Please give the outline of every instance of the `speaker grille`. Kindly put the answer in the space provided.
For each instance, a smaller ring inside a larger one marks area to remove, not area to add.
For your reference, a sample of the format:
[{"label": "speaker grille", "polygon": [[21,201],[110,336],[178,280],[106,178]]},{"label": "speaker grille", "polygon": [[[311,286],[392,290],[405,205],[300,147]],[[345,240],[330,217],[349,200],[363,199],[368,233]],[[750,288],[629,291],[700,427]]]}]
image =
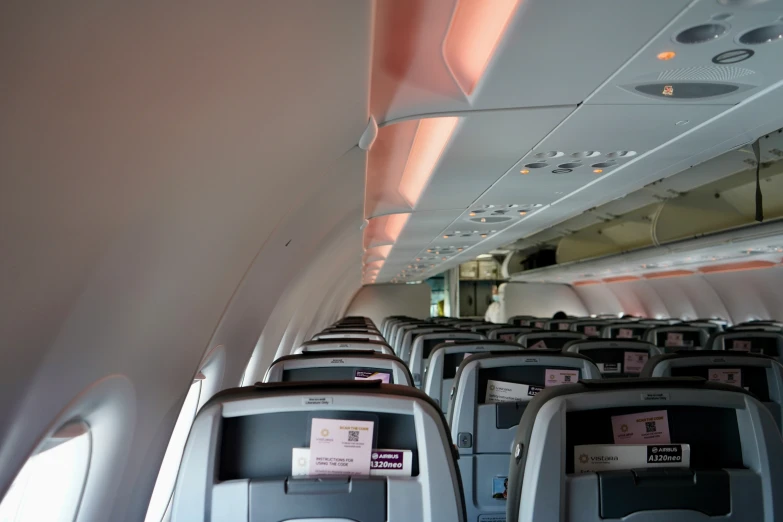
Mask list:
[{"label": "speaker grille", "polygon": [[749,76],[755,74],[754,71],[746,68],[729,66],[697,66],[695,67],[667,70],[661,72],[658,76],[658,81],[727,81]]}]

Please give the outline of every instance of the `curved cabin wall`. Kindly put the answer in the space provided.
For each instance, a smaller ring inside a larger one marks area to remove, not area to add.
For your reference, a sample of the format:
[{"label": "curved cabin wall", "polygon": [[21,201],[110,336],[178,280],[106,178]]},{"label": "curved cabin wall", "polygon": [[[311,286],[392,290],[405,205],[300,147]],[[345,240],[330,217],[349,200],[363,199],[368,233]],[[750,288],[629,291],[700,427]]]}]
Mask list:
[{"label": "curved cabin wall", "polygon": [[404,315],[424,319],[430,317],[430,286],[425,283],[413,285],[405,284],[382,284],[363,286],[354,297],[345,314],[350,316],[357,315],[370,317],[379,328],[384,318],[393,315]]}]

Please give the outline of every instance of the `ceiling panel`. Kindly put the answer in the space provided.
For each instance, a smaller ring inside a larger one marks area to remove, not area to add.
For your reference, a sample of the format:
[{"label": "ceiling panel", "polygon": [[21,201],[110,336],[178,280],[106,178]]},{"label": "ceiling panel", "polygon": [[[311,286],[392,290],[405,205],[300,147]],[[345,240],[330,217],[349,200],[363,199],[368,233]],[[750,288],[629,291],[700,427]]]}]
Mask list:
[{"label": "ceiling panel", "polygon": [[462,120],[438,164],[416,207],[417,211],[424,210],[466,208],[564,119],[570,114],[575,107],[539,108],[473,113]]},{"label": "ceiling panel", "polygon": [[[644,168],[640,159],[646,153],[720,113],[726,107],[713,105],[703,106],[694,105],[682,106],[604,106],[583,106],[576,110],[561,126],[521,160],[497,183],[478,200],[478,204],[490,203],[501,198],[519,200],[530,199],[537,203],[550,203],[566,196],[577,190],[584,190],[597,185],[615,184],[618,178],[632,178],[638,175],[638,168]],[[581,166],[572,168],[570,173],[554,174],[559,166],[580,161]],[[603,167],[601,174],[595,174],[592,166],[607,162],[616,161],[615,166]],[[573,159],[571,155],[590,151],[597,153],[595,157]],[[608,155],[627,150],[631,156],[612,158]],[[547,159],[535,156],[554,152],[561,156]],[[689,125],[676,125],[684,117],[690,121]],[[537,163],[546,163],[546,168],[531,168]],[[529,169],[529,174],[523,175],[519,171]]]},{"label": "ceiling panel", "polygon": [[[783,69],[780,58],[783,51],[783,42],[776,40],[761,45],[748,45],[740,40],[749,30],[780,23],[783,1],[777,0],[762,2],[720,2],[703,0],[693,4],[668,28],[651,41],[642,52],[624,66],[608,83],[587,99],[586,104],[655,104],[700,103],[734,104],[754,94],[759,88],[783,79]],[[739,87],[734,93],[704,98],[680,98],[680,87],[686,89],[694,82],[730,84]],[[639,94],[635,87],[641,84],[654,84],[659,86],[655,97]],[[672,95],[664,96],[660,87],[673,86]],[[675,53],[672,58],[665,60],[658,59],[660,53]],[[704,42],[699,43],[681,43],[682,38]]]},{"label": "ceiling panel", "polygon": [[381,123],[428,114],[483,109],[561,105],[581,103],[608,78],[683,10],[689,0],[596,0],[584,1],[562,0],[521,0],[474,92],[466,95],[451,75],[444,57],[444,43],[456,2],[452,0],[439,0],[435,2],[392,0],[379,0],[377,4],[375,48],[374,52],[372,113]]}]

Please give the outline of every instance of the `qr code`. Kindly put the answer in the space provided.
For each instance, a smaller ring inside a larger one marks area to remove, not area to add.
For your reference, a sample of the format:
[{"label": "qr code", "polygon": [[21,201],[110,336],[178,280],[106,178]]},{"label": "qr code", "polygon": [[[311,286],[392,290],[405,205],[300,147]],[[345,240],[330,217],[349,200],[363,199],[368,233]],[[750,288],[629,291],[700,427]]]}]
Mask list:
[{"label": "qr code", "polygon": [[650,422],[646,422],[646,431],[647,433],[651,433],[657,431],[656,428],[656,424],[655,420]]},{"label": "qr code", "polygon": [[358,442],[359,440],[359,431],[355,431],[349,430],[348,433],[348,442]]}]

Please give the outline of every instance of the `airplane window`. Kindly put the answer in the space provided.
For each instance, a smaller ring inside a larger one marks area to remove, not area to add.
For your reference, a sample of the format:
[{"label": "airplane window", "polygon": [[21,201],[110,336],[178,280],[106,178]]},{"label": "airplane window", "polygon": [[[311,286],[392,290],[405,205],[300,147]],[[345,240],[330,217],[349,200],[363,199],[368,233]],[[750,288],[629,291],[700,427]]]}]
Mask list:
[{"label": "airplane window", "polygon": [[[193,381],[189,390],[173,430],[171,439],[164,455],[145,518],[145,522],[159,522],[163,519],[172,496],[179,467],[191,426],[197,412],[203,379]],[[0,522],[5,522],[1,518]]]},{"label": "airplane window", "polygon": [[30,457],[15,479],[0,505],[0,522],[72,522],[78,510],[89,466],[91,447],[90,433],[86,432]]}]

